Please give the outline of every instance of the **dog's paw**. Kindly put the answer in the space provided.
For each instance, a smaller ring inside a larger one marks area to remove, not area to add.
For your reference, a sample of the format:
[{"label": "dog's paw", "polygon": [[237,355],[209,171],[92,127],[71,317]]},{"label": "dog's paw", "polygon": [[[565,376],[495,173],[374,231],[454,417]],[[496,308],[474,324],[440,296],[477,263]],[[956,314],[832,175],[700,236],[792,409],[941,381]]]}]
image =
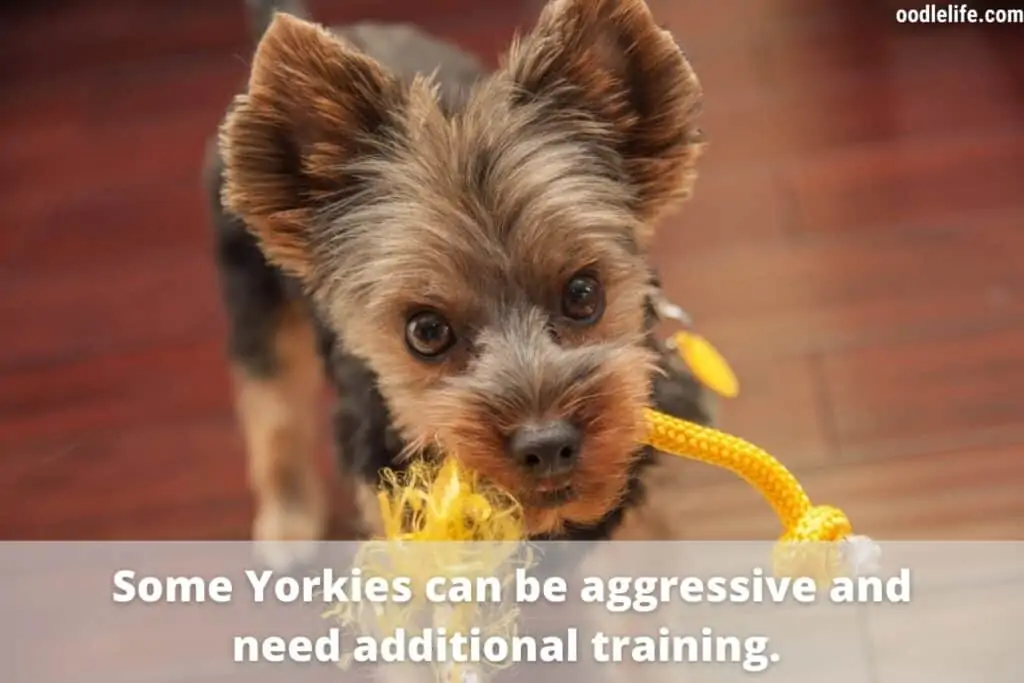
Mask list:
[{"label": "dog's paw", "polygon": [[253,528],[253,536],[257,558],[273,570],[285,571],[311,562],[315,556],[325,530],[325,515],[315,508],[310,509],[279,507],[269,507],[260,511],[256,518]]}]

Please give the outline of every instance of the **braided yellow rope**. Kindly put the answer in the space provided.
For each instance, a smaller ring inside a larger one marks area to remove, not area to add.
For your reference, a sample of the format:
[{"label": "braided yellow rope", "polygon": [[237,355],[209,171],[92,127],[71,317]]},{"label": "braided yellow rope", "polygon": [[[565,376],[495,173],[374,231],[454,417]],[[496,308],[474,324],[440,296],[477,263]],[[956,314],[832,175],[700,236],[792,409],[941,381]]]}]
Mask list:
[{"label": "braided yellow rope", "polygon": [[[714,429],[681,420],[649,409],[646,413],[647,431],[645,443],[664,453],[687,458],[726,469],[739,476],[763,495],[774,510],[784,528],[784,532],[776,549],[774,565],[776,574],[809,576],[820,579],[827,579],[848,571],[858,572],[871,562],[874,548],[853,536],[850,522],[840,509],[829,506],[814,506],[797,480],[782,464],[762,449],[741,439]],[[855,542],[855,547],[846,548],[838,544],[845,541]]]},{"label": "braided yellow rope", "polygon": [[[843,552],[843,541],[858,541],[845,514],[836,507],[813,505],[797,479],[778,461],[762,449],[737,437],[649,409],[645,413],[647,432],[644,443],[666,454],[683,457],[725,469],[739,476],[763,495],[778,517],[784,530],[776,550],[774,568],[778,575],[802,575],[825,579],[852,569],[837,564],[841,559],[858,564],[871,558],[862,554],[868,547],[857,548],[853,556]],[[518,506],[512,498],[481,481],[476,474],[465,470],[455,458],[447,458],[439,468],[418,462],[402,477],[389,472],[378,495],[383,519],[385,539],[407,541],[521,541],[525,535]]]}]

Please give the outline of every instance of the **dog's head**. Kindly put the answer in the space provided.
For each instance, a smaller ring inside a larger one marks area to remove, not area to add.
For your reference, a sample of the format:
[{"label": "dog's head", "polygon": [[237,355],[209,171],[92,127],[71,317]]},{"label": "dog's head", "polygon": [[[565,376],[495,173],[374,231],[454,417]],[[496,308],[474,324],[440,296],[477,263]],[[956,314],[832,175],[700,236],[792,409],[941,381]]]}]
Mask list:
[{"label": "dog's head", "polygon": [[626,488],[649,394],[653,358],[644,343],[644,304],[648,289],[647,252],[655,221],[670,205],[689,194],[700,146],[694,120],[701,96],[697,80],[671,36],[659,28],[642,0],[552,0],[532,33],[513,45],[499,70],[476,85],[456,107],[441,101],[429,77],[403,84],[384,67],[315,25],[281,15],[271,24],[255,55],[248,93],[238,98],[222,129],[226,206],[244,219],[269,259],[302,281],[349,351],[365,359],[376,373],[392,414],[414,449],[441,445],[521,499],[532,533],[558,532],[565,524],[595,523],[617,504]]}]

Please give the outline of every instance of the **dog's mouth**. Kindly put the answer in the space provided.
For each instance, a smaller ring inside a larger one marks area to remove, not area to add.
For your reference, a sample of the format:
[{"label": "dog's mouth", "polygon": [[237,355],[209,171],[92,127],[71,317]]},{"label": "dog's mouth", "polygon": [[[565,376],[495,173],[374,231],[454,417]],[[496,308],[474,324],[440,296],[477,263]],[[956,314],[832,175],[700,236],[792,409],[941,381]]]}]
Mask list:
[{"label": "dog's mouth", "polygon": [[557,487],[548,489],[535,489],[531,491],[524,502],[530,507],[542,509],[547,509],[558,508],[576,499],[577,493],[571,485],[568,484]]}]

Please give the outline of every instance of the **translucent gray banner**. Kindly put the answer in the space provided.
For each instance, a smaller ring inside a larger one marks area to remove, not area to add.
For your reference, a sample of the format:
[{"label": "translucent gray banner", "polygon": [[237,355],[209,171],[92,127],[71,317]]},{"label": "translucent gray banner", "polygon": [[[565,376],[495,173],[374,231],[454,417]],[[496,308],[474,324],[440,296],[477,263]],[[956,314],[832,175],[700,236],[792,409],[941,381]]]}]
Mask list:
[{"label": "translucent gray banner", "polygon": [[1024,609],[1024,543],[882,543],[882,569],[877,577],[834,585],[775,579],[771,570],[772,545],[759,543],[635,543],[514,546],[431,544],[377,546],[348,543],[322,543],[316,560],[300,571],[272,572],[255,560],[254,546],[244,543],[0,543],[0,681],[11,683],[290,682],[371,680],[434,681],[444,660],[440,674],[471,680],[572,680],[729,682],[752,679],[796,683],[1019,683],[1024,673],[1016,659],[1022,644],[1019,628]]}]

